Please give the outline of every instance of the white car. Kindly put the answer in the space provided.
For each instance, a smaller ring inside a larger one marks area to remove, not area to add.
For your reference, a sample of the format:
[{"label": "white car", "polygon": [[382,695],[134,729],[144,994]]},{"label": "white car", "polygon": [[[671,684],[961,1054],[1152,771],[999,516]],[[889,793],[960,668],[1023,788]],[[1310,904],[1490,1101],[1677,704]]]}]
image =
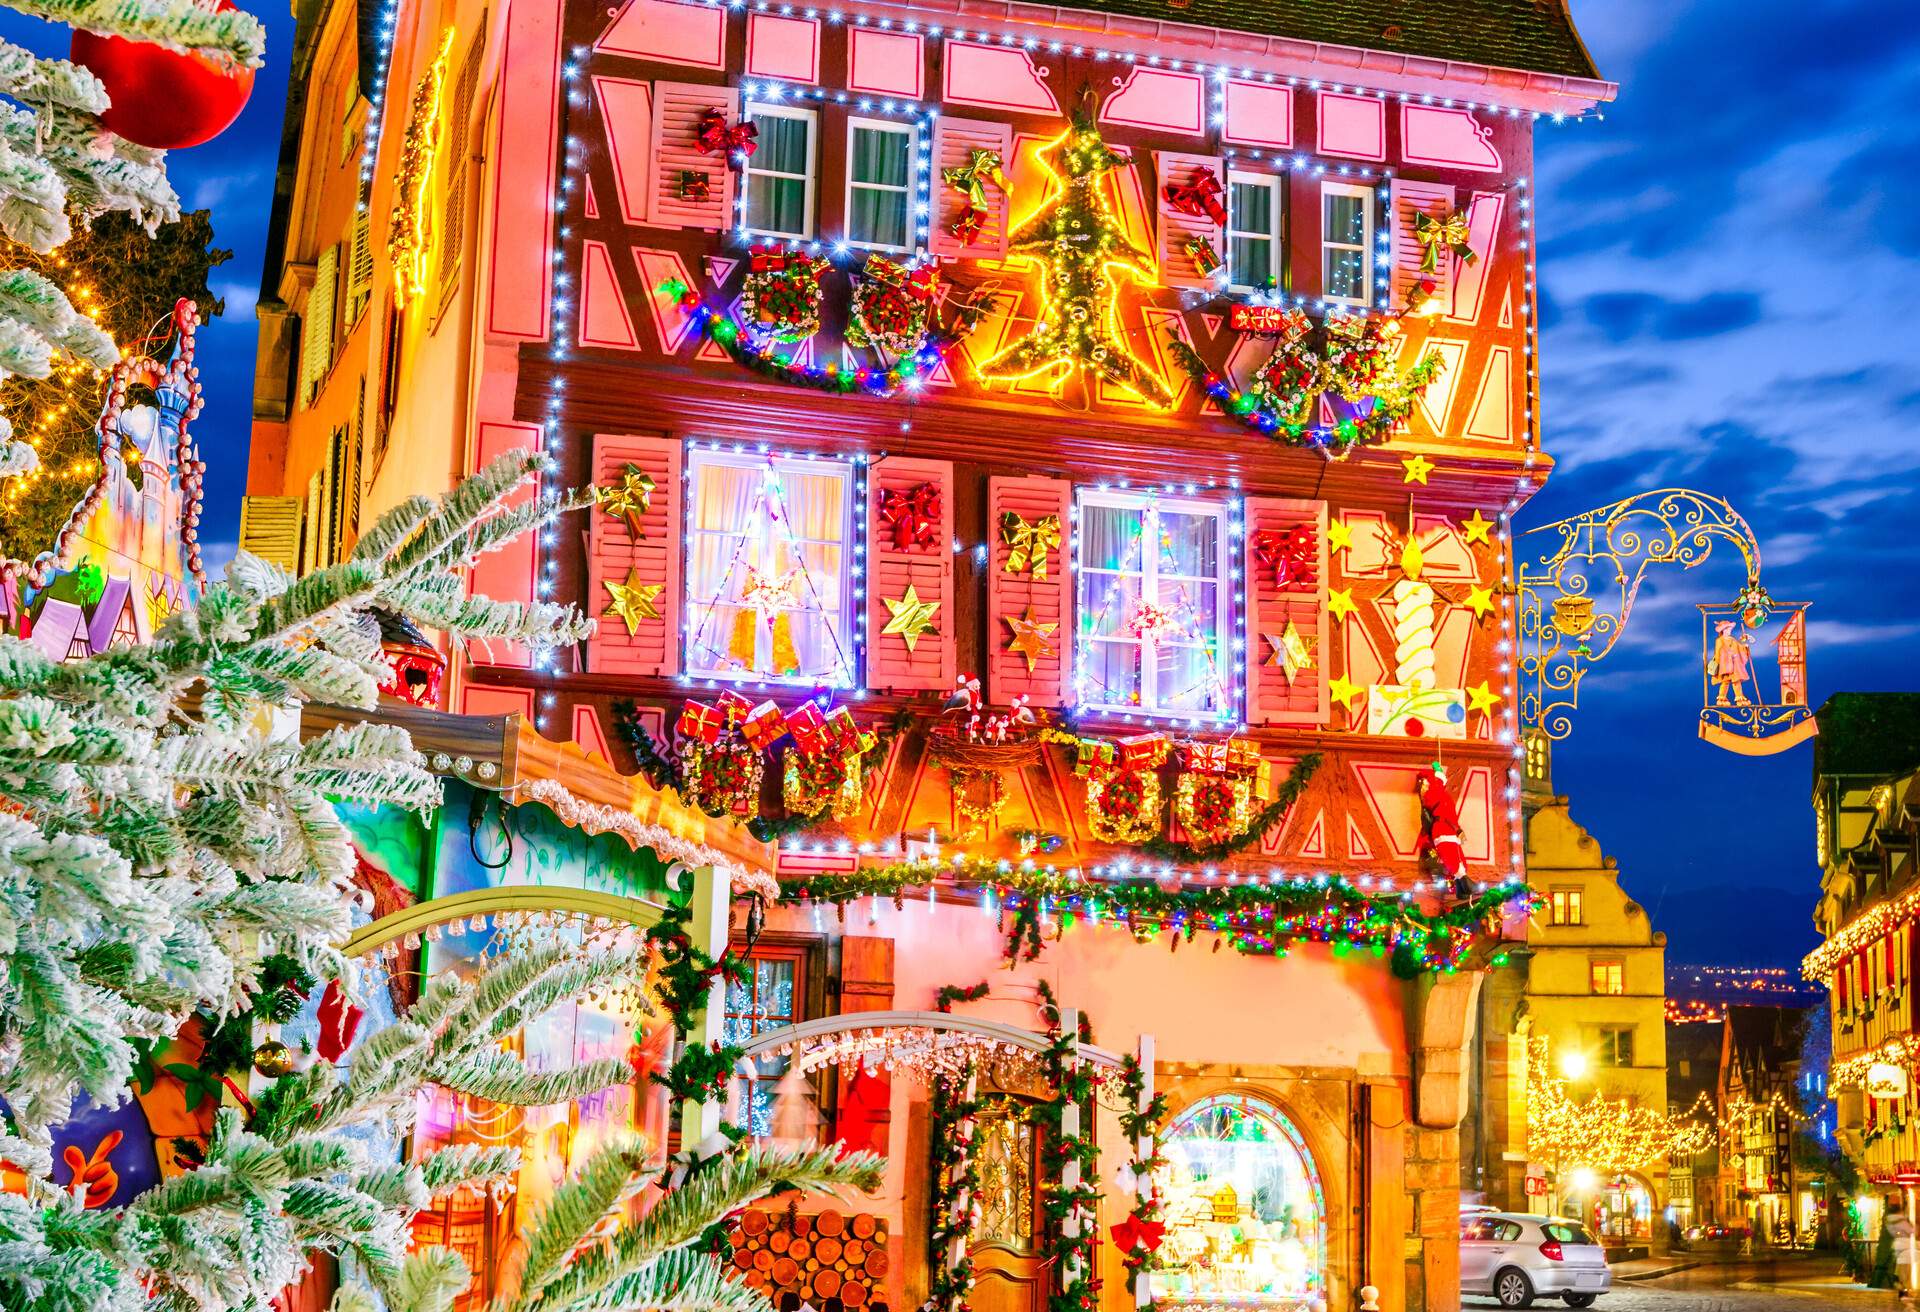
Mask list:
[{"label": "white car", "polygon": [[1589,1308],[1612,1284],[1604,1250],[1580,1223],[1571,1219],[1524,1214],[1474,1211],[1461,1217],[1460,1267],[1462,1292],[1490,1295],[1504,1308],[1529,1308],[1536,1297],[1560,1297],[1572,1308]]}]

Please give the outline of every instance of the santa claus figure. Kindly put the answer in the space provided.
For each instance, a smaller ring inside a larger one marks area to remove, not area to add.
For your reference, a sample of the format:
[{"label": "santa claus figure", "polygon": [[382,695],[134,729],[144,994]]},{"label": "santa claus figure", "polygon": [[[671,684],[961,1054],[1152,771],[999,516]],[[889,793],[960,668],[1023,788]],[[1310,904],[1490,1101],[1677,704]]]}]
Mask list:
[{"label": "santa claus figure", "polygon": [[1415,781],[1422,812],[1422,828],[1419,850],[1422,854],[1431,853],[1453,881],[1456,896],[1466,897],[1470,885],[1464,874],[1464,857],[1457,807],[1448,787],[1445,769],[1438,761],[1430,766],[1420,771]]}]

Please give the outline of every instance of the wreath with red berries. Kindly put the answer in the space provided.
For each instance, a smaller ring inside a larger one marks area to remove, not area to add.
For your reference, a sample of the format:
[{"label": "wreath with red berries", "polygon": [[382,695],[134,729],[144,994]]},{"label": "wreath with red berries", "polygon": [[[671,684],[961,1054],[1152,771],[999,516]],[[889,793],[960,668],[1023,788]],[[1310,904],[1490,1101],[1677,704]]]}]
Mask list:
[{"label": "wreath with red berries", "polygon": [[831,266],[828,259],[763,247],[753,247],[742,294],[743,315],[749,325],[777,342],[799,342],[813,335],[821,326],[820,310],[823,294],[819,276]]},{"label": "wreath with red berries", "polygon": [[938,292],[937,270],[930,263],[912,269],[875,254],[868,259],[853,289],[847,340],[855,346],[871,346],[898,357],[919,352],[928,339]]}]

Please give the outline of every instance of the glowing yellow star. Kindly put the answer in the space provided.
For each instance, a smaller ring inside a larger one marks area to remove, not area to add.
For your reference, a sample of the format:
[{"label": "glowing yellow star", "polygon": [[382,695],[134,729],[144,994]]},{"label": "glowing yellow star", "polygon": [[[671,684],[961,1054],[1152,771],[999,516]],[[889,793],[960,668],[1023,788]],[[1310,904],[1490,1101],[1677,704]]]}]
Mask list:
[{"label": "glowing yellow star", "polygon": [[1328,691],[1331,699],[1341,705],[1343,709],[1351,712],[1355,701],[1363,690],[1342,676],[1331,679],[1328,684]]},{"label": "glowing yellow star", "polygon": [[1477,585],[1471,585],[1464,604],[1475,612],[1477,618],[1483,619],[1495,606],[1490,589]]},{"label": "glowing yellow star", "polygon": [[1402,550],[1400,562],[1403,575],[1409,580],[1419,581],[1424,565],[1424,554],[1415,538],[1409,535]]},{"label": "glowing yellow star", "polygon": [[1464,532],[1464,540],[1467,544],[1490,541],[1489,534],[1494,522],[1486,520],[1476,507],[1469,519],[1462,522],[1461,526]]},{"label": "glowing yellow star", "polygon": [[1329,611],[1336,619],[1345,620],[1357,607],[1352,595],[1351,587],[1344,589],[1329,589],[1327,606]]},{"label": "glowing yellow star", "polygon": [[1327,544],[1330,553],[1352,548],[1352,527],[1341,519],[1329,520],[1327,531]]},{"label": "glowing yellow star", "polygon": [[897,635],[902,637],[909,651],[913,652],[920,637],[932,628],[933,615],[941,603],[924,601],[918,597],[916,586],[909,585],[900,599],[882,598],[890,613],[890,619],[881,631],[883,635]]},{"label": "glowing yellow star", "polygon": [[1029,603],[1023,617],[1003,616],[1003,621],[1012,629],[1014,636],[1007,649],[1025,656],[1029,673],[1033,671],[1039,658],[1055,655],[1057,650],[1046,641],[1058,626],[1058,622],[1038,623],[1033,620],[1033,608]]},{"label": "glowing yellow star", "polygon": [[640,523],[640,516],[650,509],[651,496],[656,486],[655,479],[629,461],[623,467],[619,482],[595,488],[594,495],[602,509],[610,516],[624,520],[635,537],[645,537]]},{"label": "glowing yellow star", "polygon": [[1484,680],[1477,685],[1466,690],[1470,698],[1470,710],[1491,714],[1495,706],[1503,700],[1503,696],[1490,690],[1488,682]]},{"label": "glowing yellow star", "polygon": [[624,584],[604,579],[603,584],[613,599],[602,615],[618,617],[625,623],[630,636],[636,635],[641,620],[661,620],[661,615],[655,602],[664,584],[642,584],[636,569],[630,568]]},{"label": "glowing yellow star", "polygon": [[1290,620],[1279,635],[1268,633],[1263,636],[1274,652],[1265,664],[1281,668],[1290,687],[1300,672],[1314,667],[1309,640],[1299,630],[1294,621]]},{"label": "glowing yellow star", "polygon": [[1424,486],[1428,484],[1428,476],[1435,467],[1434,463],[1422,455],[1417,454],[1402,460],[1404,470],[1403,483],[1407,484],[1418,483]]}]

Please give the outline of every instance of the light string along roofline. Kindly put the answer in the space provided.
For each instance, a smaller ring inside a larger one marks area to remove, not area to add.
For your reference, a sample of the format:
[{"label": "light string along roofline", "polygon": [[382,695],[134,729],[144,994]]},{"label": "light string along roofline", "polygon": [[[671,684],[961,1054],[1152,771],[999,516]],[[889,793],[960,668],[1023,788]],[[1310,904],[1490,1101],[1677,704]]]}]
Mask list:
[{"label": "light string along roofline", "polygon": [[758,0],[686,0],[707,7],[766,14],[924,36],[929,39],[968,42],[1152,68],[1199,73],[1220,81],[1239,80],[1333,94],[1369,97],[1388,102],[1473,111],[1556,123],[1603,121],[1606,113],[1597,106],[1574,114],[1525,108],[1491,100],[1387,90],[1363,86],[1199,60],[1109,49],[1097,45],[1036,37],[1029,33],[977,30],[860,14],[849,17],[840,10]]}]

